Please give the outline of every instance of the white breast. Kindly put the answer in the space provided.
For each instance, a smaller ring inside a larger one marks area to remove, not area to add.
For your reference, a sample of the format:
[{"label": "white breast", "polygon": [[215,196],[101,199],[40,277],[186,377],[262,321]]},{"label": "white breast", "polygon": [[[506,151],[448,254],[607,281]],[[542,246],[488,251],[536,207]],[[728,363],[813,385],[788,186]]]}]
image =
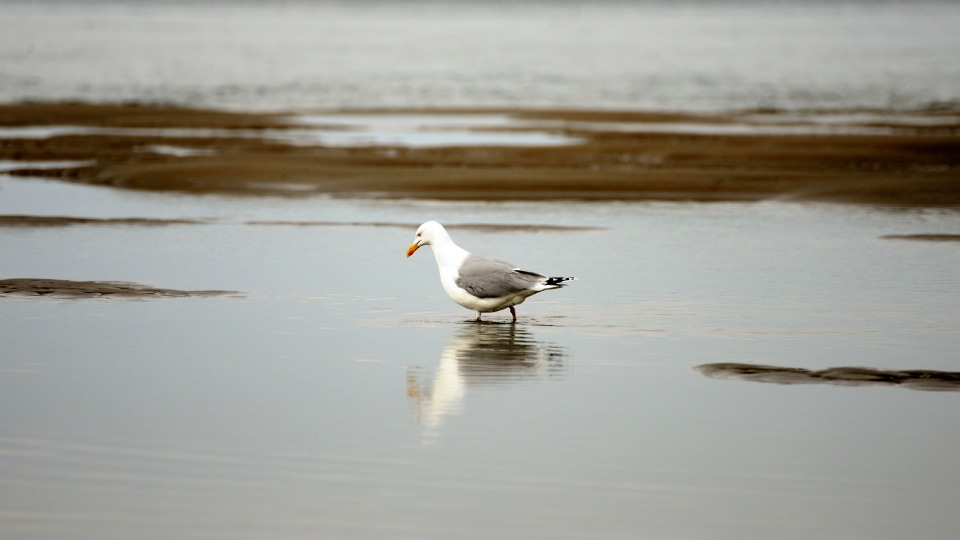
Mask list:
[{"label": "white breast", "polygon": [[481,310],[480,308],[484,303],[484,299],[479,299],[457,285],[457,281],[459,275],[456,269],[440,267],[440,271],[441,283],[448,296],[461,306],[474,310]]}]

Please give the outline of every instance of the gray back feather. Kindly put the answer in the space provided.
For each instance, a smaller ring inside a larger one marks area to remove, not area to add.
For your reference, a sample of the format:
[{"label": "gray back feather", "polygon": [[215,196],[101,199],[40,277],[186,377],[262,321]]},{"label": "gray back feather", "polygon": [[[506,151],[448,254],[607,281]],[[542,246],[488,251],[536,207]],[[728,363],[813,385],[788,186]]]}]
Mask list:
[{"label": "gray back feather", "polygon": [[537,273],[520,270],[513,265],[505,261],[469,255],[459,269],[459,275],[456,284],[471,294],[479,298],[496,298],[530,289],[543,282],[548,277]]}]

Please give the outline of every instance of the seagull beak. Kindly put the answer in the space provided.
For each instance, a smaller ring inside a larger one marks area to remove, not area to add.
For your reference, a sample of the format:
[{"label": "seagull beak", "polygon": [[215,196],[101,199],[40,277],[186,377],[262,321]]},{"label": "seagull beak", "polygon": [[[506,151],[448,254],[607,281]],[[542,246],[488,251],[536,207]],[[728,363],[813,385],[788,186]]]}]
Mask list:
[{"label": "seagull beak", "polygon": [[409,258],[420,246],[419,243],[415,242],[409,246],[406,252],[406,256]]}]

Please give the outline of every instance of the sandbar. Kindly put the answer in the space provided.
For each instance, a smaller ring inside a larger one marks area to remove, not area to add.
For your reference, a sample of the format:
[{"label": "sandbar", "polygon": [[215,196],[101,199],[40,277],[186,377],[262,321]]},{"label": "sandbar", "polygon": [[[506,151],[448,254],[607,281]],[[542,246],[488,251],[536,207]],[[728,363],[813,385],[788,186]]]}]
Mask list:
[{"label": "sandbar", "polygon": [[191,291],[158,288],[135,283],[111,281],[76,281],[53,279],[22,278],[0,280],[0,296],[69,298],[67,299],[98,298],[141,299],[175,298],[182,297],[206,297],[236,294],[236,291],[207,290]]},{"label": "sandbar", "polygon": [[796,384],[830,384],[848,386],[872,386],[876,385],[899,386],[915,390],[938,391],[960,391],[960,372],[949,372],[930,370],[883,370],[860,367],[838,367],[821,370],[810,370],[799,368],[733,363],[718,363],[696,366],[695,370],[710,378],[733,379],[789,385]]},{"label": "sandbar", "polygon": [[[718,201],[779,199],[910,206],[960,206],[960,123],[939,113],[915,112],[916,125],[907,126],[882,116],[850,131],[806,132],[824,123],[771,113],[715,115],[595,111],[506,110],[360,111],[364,114],[499,114],[518,120],[514,132],[537,130],[578,142],[548,146],[463,146],[417,147],[379,144],[345,147],[276,136],[305,129],[290,122],[296,115],[242,113],[144,105],[93,105],[78,103],[0,105],[0,127],[15,130],[56,126],[84,126],[134,131],[63,132],[34,137],[0,135],[0,160],[88,162],[84,167],[14,169],[7,174],[137,190],[298,197],[320,194],[345,197],[425,198],[475,200],[626,200],[630,199]],[[624,128],[632,126],[747,126],[747,130],[694,132]],[[769,134],[759,128],[769,125],[794,128],[797,134]]]},{"label": "sandbar", "polygon": [[197,220],[177,219],[131,218],[95,218],[60,216],[14,215],[0,215],[0,227],[64,227],[78,225],[124,225],[147,226],[159,226],[189,224],[201,224],[206,222]]},{"label": "sandbar", "polygon": [[880,237],[884,239],[905,240],[917,241],[938,242],[960,242],[960,234],[940,234],[923,233],[919,234],[887,235]]}]

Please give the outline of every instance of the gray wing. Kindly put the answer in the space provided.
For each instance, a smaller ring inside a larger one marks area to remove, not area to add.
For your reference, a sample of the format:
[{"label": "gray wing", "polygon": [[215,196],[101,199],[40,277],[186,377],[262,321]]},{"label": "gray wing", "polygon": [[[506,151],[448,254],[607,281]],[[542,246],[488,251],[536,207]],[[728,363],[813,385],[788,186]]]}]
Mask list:
[{"label": "gray wing", "polygon": [[458,270],[459,274],[456,284],[471,294],[479,298],[498,298],[533,288],[538,284],[543,283],[547,276],[518,269],[513,265],[505,261],[469,255]]}]

